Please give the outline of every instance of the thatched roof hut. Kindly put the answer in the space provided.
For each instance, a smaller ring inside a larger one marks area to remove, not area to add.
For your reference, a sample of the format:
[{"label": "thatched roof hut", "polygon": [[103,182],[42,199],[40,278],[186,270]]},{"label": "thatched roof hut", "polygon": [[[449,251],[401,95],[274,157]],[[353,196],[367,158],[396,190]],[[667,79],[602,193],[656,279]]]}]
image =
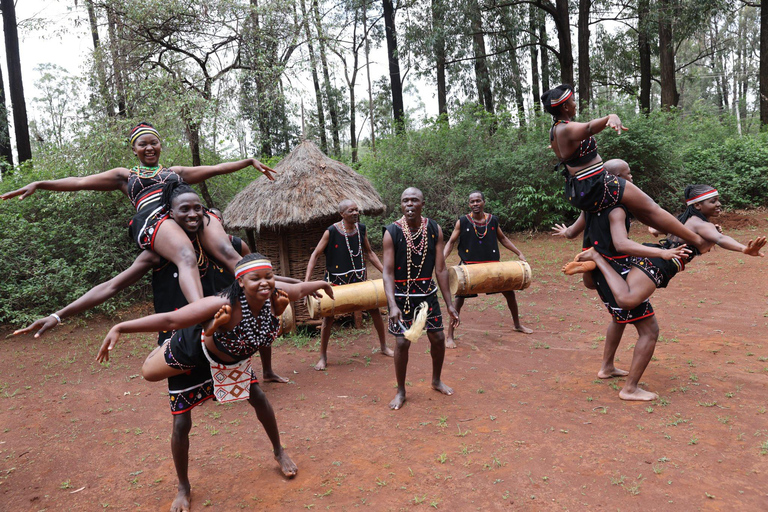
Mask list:
[{"label": "thatched roof hut", "polygon": [[[369,216],[382,214],[386,209],[379,195],[368,180],[349,167],[326,156],[311,142],[305,140],[274,167],[278,175],[273,183],[263,176],[257,178],[234,197],[224,212],[226,226],[231,229],[245,229],[249,245],[271,259],[277,274],[304,280],[308,259],[326,228],[339,219],[338,204],[346,198],[356,202],[362,213]],[[322,279],[325,266],[324,256],[320,257],[315,267],[312,279]],[[296,318],[299,322],[309,318],[304,303],[296,305]]]}]

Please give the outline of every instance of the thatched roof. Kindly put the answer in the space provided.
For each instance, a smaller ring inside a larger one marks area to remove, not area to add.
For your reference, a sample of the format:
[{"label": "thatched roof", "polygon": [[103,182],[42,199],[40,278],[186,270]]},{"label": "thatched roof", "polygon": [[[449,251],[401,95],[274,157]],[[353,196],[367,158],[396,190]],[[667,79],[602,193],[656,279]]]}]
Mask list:
[{"label": "thatched roof", "polygon": [[261,176],[252,182],[234,197],[225,210],[224,215],[227,227],[259,230],[296,227],[310,223],[326,222],[330,224],[339,218],[338,205],[343,199],[350,199],[356,202],[362,213],[369,215],[379,215],[385,211],[385,207],[379,195],[368,180],[349,167],[326,156],[311,142],[305,140],[274,167],[278,173],[274,182],[270,182],[266,177]]}]

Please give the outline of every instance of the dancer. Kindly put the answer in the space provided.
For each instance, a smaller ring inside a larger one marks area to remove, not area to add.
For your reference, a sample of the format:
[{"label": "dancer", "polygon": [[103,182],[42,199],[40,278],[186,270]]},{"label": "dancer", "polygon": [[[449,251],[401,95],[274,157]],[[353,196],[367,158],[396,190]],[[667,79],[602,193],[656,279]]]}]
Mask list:
[{"label": "dancer", "polygon": [[[371,247],[366,234],[366,226],[359,223],[359,210],[357,204],[353,201],[346,199],[338,204],[338,210],[342,220],[330,226],[324,233],[309,259],[305,278],[305,282],[309,281],[320,254],[324,252],[326,260],[325,280],[333,286],[361,282],[367,280],[366,259],[379,271],[383,271],[382,264]],[[334,317],[323,317],[321,332],[320,358],[315,366],[315,370],[325,370],[327,366],[327,349]],[[380,341],[380,350],[383,355],[392,357],[395,353],[386,346],[383,321],[379,308],[368,310]]]},{"label": "dancer", "polygon": [[[150,123],[140,123],[131,130],[129,137],[131,148],[141,164],[131,169],[117,168],[90,176],[65,178],[56,180],[34,182],[22,188],[0,196],[4,200],[17,196],[23,200],[37,190],[68,191],[92,190],[105,191],[119,190],[128,196],[136,211],[131,221],[129,230],[131,237],[141,249],[151,249],[178,267],[181,289],[189,303],[204,297],[197,269],[194,249],[182,229],[174,222],[168,222],[168,197],[163,193],[167,184],[175,182],[198,183],[214,176],[231,173],[252,165],[272,181],[274,171],[257,160],[249,159],[210,166],[184,167],[178,166],[166,168],[159,163],[162,148],[159,134]],[[213,218],[201,234],[200,240],[205,251],[223,264],[231,273],[240,257],[233,248],[218,219]]]},{"label": "dancer", "polygon": [[587,212],[597,212],[616,204],[624,204],[640,221],[661,231],[674,234],[698,247],[704,243],[700,236],[683,226],[674,216],[664,210],[636,186],[606,172],[593,135],[607,128],[613,129],[618,133],[628,130],[615,113],[584,123],[572,121],[578,110],[571,86],[564,84],[545,92],[541,98],[544,109],[553,116],[554,123],[550,131],[551,147],[560,161],[558,167],[562,166],[562,172],[566,179],[565,196],[573,206]]},{"label": "dancer", "polygon": [[383,241],[383,279],[389,310],[389,332],[395,336],[396,342],[394,354],[397,385],[397,394],[390,404],[390,409],[398,410],[406,400],[405,382],[411,342],[403,336],[405,330],[413,323],[415,310],[420,303],[426,302],[428,310],[426,326],[432,362],[432,387],[443,394],[451,395],[454,391],[440,380],[445,351],[442,316],[437,298],[437,288],[432,278],[434,272],[454,328],[460,324],[459,315],[454,306],[449,291],[447,271],[443,255],[443,235],[440,226],[433,220],[421,217],[424,201],[423,194],[419,189],[410,187],[402,193],[400,205],[403,217],[384,228]]},{"label": "dancer", "polygon": [[[657,394],[639,388],[638,383],[655,349],[660,331],[652,304],[647,300],[630,309],[620,307],[613,295],[604,275],[595,267],[593,262],[572,262],[563,269],[568,273],[584,272],[584,285],[590,289],[596,289],[612,318],[606,333],[602,365],[597,377],[604,379],[620,376],[628,377],[618,395],[622,400],[644,401],[657,399]],[[630,228],[630,217],[624,205],[615,205],[595,214],[582,212],[579,218],[572,226],[555,225],[553,235],[574,238],[585,229],[583,246],[585,250],[595,250],[606,261],[617,275],[626,276],[631,269],[629,252],[648,250],[628,239],[628,232]],[[615,366],[615,355],[627,324],[633,324],[637,330],[638,336],[629,373]],[[632,178],[628,165],[622,160],[610,160],[605,163],[606,170],[630,182]],[[680,257],[689,252],[684,245],[674,249],[659,253],[668,258]]]},{"label": "dancer", "polygon": [[[444,258],[447,259],[456,243],[458,242],[458,254],[463,265],[500,261],[499,242],[505,247],[517,255],[521,261],[526,261],[524,255],[509,239],[501,230],[498,217],[484,212],[485,202],[484,194],[480,191],[474,191],[469,194],[469,205],[471,213],[458,218],[451,236],[444,247]],[[516,299],[514,291],[501,292],[505,298],[513,319],[514,330],[522,333],[529,334],[534,332],[520,323]],[[449,324],[445,343],[447,348],[456,348],[453,326]],[[454,297],[454,305],[459,314],[466,298],[477,297],[473,295],[459,296]]]},{"label": "dancer", "polygon": [[[279,432],[273,410],[261,389],[250,365],[250,357],[261,346],[270,345],[277,334],[278,317],[289,303],[320,289],[333,296],[332,287],[323,281],[295,284],[282,284],[276,289],[271,263],[256,252],[243,258],[236,267],[236,281],[220,294],[202,299],[177,310],[119,323],[110,330],[100,348],[96,359],[99,363],[107,361],[122,333],[147,332],[166,329],[175,331],[171,338],[151,352],[143,364],[142,375],[147,380],[153,382],[171,378],[201,367],[216,375],[213,392],[220,401],[248,400],[253,407],[272,444],[275,457],[284,475],[290,478],[296,474],[297,468],[280,444]],[[189,503],[189,489],[185,497]]]}]

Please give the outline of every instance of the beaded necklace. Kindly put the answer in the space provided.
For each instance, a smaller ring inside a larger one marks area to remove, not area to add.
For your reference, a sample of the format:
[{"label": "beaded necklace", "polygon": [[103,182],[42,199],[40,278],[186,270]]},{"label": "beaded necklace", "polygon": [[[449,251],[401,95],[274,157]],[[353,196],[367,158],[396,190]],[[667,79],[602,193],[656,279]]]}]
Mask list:
[{"label": "beaded necklace", "polygon": [[[490,214],[484,212],[484,220],[483,224],[476,223],[474,219],[471,214],[466,214],[471,223],[473,227],[476,237],[481,241],[487,234],[488,230],[488,226],[490,218]],[[481,225],[485,227],[485,229],[482,234],[478,232],[477,225]]]},{"label": "beaded necklace", "polygon": [[349,239],[350,234],[348,234],[345,228],[343,220],[338,223],[338,226],[343,234],[345,239],[346,244],[351,260],[353,272],[357,274],[358,270],[355,265],[355,257],[361,257],[361,268],[363,265],[361,254],[362,254],[362,240],[359,234],[359,225],[356,221],[355,226],[355,230],[352,234],[358,233],[359,243],[359,247],[356,255],[352,252],[350,244]]},{"label": "beaded necklace", "polygon": [[163,170],[163,166],[160,165],[152,167],[140,166],[136,166],[131,169],[131,172],[135,173],[141,178],[153,178],[157,176],[159,172]]},{"label": "beaded necklace", "polygon": [[[422,217],[420,226],[414,235],[412,234],[404,216],[396,222],[402,230],[406,241],[406,265],[407,269],[406,290],[406,299],[404,307],[404,314],[410,314],[410,290],[412,285],[419,277],[426,259],[427,237],[427,219]],[[411,279],[412,253],[418,254],[422,256],[415,277]],[[418,248],[415,244],[414,240],[421,237]]]}]

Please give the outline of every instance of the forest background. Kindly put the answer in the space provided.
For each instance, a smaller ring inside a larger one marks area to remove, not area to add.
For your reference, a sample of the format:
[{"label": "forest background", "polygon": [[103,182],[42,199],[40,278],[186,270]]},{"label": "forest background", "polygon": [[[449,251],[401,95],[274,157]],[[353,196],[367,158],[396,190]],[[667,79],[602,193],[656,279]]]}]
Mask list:
[{"label": "forest background", "polygon": [[[9,97],[12,109],[0,112],[1,193],[34,181],[83,175],[135,163],[125,136],[138,121],[151,121],[163,136],[163,165],[199,165],[254,156],[273,166],[304,137],[371,179],[389,207],[386,219],[369,219],[375,225],[397,217],[400,191],[414,185],[425,191],[428,215],[447,227],[466,209],[467,192],[478,188],[487,194],[488,210],[500,216],[507,231],[548,230],[553,223],[573,220],[577,213],[562,199],[562,177],[553,171],[556,160],[547,143],[551,117],[540,111],[539,94],[560,83],[574,83],[582,121],[616,112],[630,131],[597,135],[602,158],[622,158],[630,162],[636,183],[670,211],[680,211],[685,184],[705,182],[717,188],[728,208],[751,208],[768,206],[768,13],[758,2],[715,0],[367,0],[147,0],[129,3],[112,0],[73,0],[72,8],[90,29],[92,44],[81,75],[71,74],[54,63],[41,66],[35,88],[23,95],[17,38],[37,20],[16,21],[13,0],[1,0],[9,76],[0,78],[0,106]],[[0,323],[21,323],[55,310],[127,267],[138,251],[125,234],[132,207],[120,192],[38,193],[26,200],[0,203]],[[258,174],[253,169],[209,180],[199,187],[206,204],[221,208]],[[101,307],[103,313],[146,298],[146,285]],[[404,108],[409,93],[438,106]],[[384,74],[370,60],[377,50],[388,56]],[[37,116],[27,121],[27,103],[33,103]]]}]

